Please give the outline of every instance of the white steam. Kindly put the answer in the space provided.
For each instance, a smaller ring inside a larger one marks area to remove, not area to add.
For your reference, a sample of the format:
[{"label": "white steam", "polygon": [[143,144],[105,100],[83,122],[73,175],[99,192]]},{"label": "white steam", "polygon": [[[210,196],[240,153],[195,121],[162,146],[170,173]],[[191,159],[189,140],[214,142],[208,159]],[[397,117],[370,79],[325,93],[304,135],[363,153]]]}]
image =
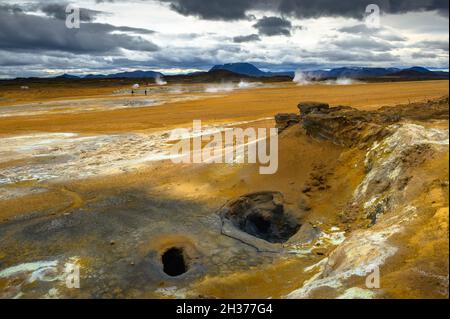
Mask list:
[{"label": "white steam", "polygon": [[208,93],[213,93],[230,92],[234,91],[236,88],[236,87],[233,83],[221,83],[223,84],[209,85],[205,87],[205,92]]},{"label": "white steam", "polygon": [[339,78],[335,80],[329,80],[324,82],[324,84],[329,85],[334,85],[343,86],[356,84],[361,83],[357,81],[349,78]]},{"label": "white steam", "polygon": [[158,74],[155,78],[155,83],[158,85],[162,86],[167,84],[167,82],[159,75]]},{"label": "white steam", "polygon": [[223,83],[219,84],[209,85],[206,86],[204,91],[207,93],[212,93],[231,92],[236,90],[240,90],[249,89],[260,87],[264,84],[260,82],[247,82],[243,80],[242,80],[238,83]]},{"label": "white steam", "polygon": [[334,85],[343,86],[357,84],[361,84],[362,82],[349,78],[344,77],[333,80],[320,81],[320,79],[317,79],[313,77],[307,73],[300,70],[297,70],[294,77],[293,82],[298,83],[296,84],[300,86],[316,84],[323,85]]},{"label": "white steam", "polygon": [[259,86],[263,84],[259,82],[248,82],[241,80],[238,85],[238,88],[241,89],[254,88]]},{"label": "white steam", "polygon": [[301,86],[305,85],[309,85],[313,83],[312,82],[310,78],[307,74],[300,70],[298,70],[295,72],[295,76],[293,82],[298,83],[296,84]]}]

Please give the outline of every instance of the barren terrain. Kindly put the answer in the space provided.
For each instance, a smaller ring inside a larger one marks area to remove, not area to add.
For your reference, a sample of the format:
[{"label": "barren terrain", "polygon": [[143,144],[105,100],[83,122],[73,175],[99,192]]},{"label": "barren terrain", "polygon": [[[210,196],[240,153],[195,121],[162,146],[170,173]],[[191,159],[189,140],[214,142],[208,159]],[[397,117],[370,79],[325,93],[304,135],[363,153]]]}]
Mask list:
[{"label": "barren terrain", "polygon": [[[91,86],[69,87],[40,84],[25,90],[9,85],[0,86],[0,297],[79,298],[91,297],[164,298],[448,298],[448,81],[296,86],[291,83],[256,84],[251,86],[198,84],[158,86],[141,84],[141,88],[132,94],[129,86]],[[229,127],[272,127],[282,124],[284,129],[280,134],[279,169],[275,175],[260,175],[256,164],[174,164],[169,160],[170,130],[179,127],[190,128],[194,119],[200,119],[209,130],[222,132]],[[256,227],[257,233],[236,226],[246,213],[240,202],[245,202],[257,211],[274,212],[281,208],[287,219],[269,220],[269,228],[280,227],[286,238]],[[81,289],[68,289],[62,279],[65,263],[75,263],[81,268]],[[379,289],[367,289],[365,279],[377,266],[380,270],[381,284]],[[320,101],[339,108],[297,109],[301,101]],[[275,123],[275,114],[291,113],[296,123]]]}]

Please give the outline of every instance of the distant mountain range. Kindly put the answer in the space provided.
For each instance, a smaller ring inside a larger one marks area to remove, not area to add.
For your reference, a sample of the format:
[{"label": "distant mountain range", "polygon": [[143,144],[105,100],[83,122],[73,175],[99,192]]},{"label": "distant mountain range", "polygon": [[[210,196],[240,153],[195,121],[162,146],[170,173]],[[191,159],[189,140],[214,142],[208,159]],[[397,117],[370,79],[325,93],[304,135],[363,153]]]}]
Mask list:
[{"label": "distant mountain range", "polygon": [[303,72],[307,76],[318,80],[322,79],[339,78],[362,79],[366,79],[388,77],[434,77],[438,78],[443,77],[448,77],[448,72],[435,72],[422,67],[414,67],[405,69],[395,68],[378,68],[356,67],[345,67],[328,70],[320,70]]},{"label": "distant mountain range", "polygon": [[355,67],[344,67],[328,70],[324,70],[308,71],[304,73],[310,77],[319,79],[330,78],[357,78],[374,77],[385,76],[392,73],[400,71],[400,69],[394,68],[377,68]]},{"label": "distant mountain range", "polygon": [[221,70],[226,70],[235,73],[255,77],[262,77],[283,76],[290,76],[294,78],[295,72],[265,72],[261,70],[252,64],[248,63],[229,63],[231,64],[216,65],[210,69],[210,71]]},{"label": "distant mountain range", "polygon": [[[239,79],[239,77],[254,78],[275,78],[284,79],[288,77],[293,79],[295,72],[288,71],[284,72],[266,72],[249,63],[228,63],[230,64],[217,65],[213,66],[208,72],[197,72],[189,74],[176,75],[166,76],[160,72],[139,70],[130,72],[124,72],[106,75],[102,74],[91,74],[84,76],[77,76],[69,74],[65,74],[55,77],[61,79],[113,79],[117,78],[134,79],[138,79],[163,77],[174,80],[181,79],[184,81],[196,82],[201,79],[206,81],[211,80],[218,80],[222,75],[225,79]],[[307,71],[303,72],[307,77],[317,80],[321,80],[341,78],[360,79],[399,79],[397,78],[406,79],[448,79],[448,72],[438,72],[429,70],[423,67],[418,66],[406,69],[394,68],[345,67],[337,68],[329,70],[321,70]]]}]

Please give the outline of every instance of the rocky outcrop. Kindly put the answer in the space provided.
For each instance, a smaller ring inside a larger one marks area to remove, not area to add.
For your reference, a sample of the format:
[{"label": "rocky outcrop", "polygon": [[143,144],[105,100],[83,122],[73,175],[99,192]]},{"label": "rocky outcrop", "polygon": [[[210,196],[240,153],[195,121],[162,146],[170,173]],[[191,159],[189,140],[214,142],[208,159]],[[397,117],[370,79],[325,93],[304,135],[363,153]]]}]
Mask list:
[{"label": "rocky outcrop", "polygon": [[302,116],[302,124],[308,135],[321,139],[329,140],[336,144],[351,147],[357,145],[361,146],[366,145],[389,134],[389,132],[384,124],[378,123],[370,113],[361,111],[348,107],[339,106],[334,108],[324,109],[319,112],[308,113]]},{"label": "rocky outcrop", "polygon": [[329,104],[318,102],[302,102],[298,104],[298,107],[300,111],[302,117],[309,115],[309,114],[318,113],[329,110],[330,107]]},{"label": "rocky outcrop", "polygon": [[[335,144],[350,147],[357,146],[361,148],[367,147],[375,141],[379,140],[393,133],[389,126],[406,119],[412,120],[431,119],[448,119],[448,97],[433,101],[429,101],[425,103],[417,103],[392,107],[384,107],[374,111],[363,111],[347,106],[342,106],[330,107],[327,103],[313,102],[300,102],[298,106],[300,114],[297,118],[295,114],[280,114],[276,116],[277,125],[284,130],[289,127],[298,123],[303,127],[308,135],[314,138],[328,140]],[[298,121],[289,119],[298,119]]]},{"label": "rocky outcrop", "polygon": [[292,125],[300,123],[300,117],[298,114],[290,113],[280,113],[275,116],[276,126],[276,127],[280,133]]}]

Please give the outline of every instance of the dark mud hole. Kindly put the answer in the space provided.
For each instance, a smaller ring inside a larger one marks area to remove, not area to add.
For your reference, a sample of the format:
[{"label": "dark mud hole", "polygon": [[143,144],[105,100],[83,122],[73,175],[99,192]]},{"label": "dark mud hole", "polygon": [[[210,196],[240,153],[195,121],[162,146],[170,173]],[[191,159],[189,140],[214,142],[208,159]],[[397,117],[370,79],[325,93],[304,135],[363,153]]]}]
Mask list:
[{"label": "dark mud hole", "polygon": [[168,275],[172,277],[176,277],[182,275],[188,271],[188,267],[185,255],[183,249],[174,247],[169,249],[164,252],[161,258],[161,261],[163,265],[163,271]]},{"label": "dark mud hole", "polygon": [[301,226],[297,219],[285,212],[283,195],[278,192],[260,192],[257,193],[245,195],[234,201],[228,204],[222,213],[222,217],[231,221],[234,226],[244,232],[256,237],[272,243],[284,243],[297,233]]}]

